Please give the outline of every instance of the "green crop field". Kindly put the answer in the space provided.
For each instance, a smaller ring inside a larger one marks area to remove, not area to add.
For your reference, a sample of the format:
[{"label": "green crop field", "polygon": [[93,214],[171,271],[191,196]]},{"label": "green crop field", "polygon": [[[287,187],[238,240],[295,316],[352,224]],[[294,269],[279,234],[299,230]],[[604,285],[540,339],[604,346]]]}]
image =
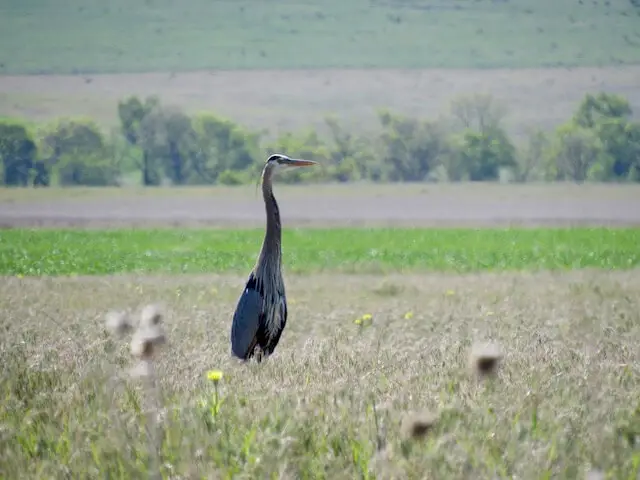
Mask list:
[{"label": "green crop field", "polygon": [[59,2],[41,0],[0,3],[0,37],[3,47],[0,56],[0,73],[79,73],[165,71],[177,72],[201,69],[390,68],[462,67],[466,68],[601,65],[631,64],[640,62],[639,9],[627,0],[587,1],[581,2],[566,0],[471,1],[399,0],[380,1],[356,0],[348,2],[268,2],[251,0],[182,2],[166,0],[114,0],[107,4],[96,0]]},{"label": "green crop field", "polygon": [[[640,229],[512,229],[490,230],[454,229],[448,230],[426,229],[314,229],[288,229],[282,238],[287,270],[296,273],[316,273],[322,271],[362,272],[429,271],[535,270],[583,268],[631,268],[640,265]],[[112,230],[108,231],[40,230],[9,230],[0,234],[0,272],[6,275],[101,275],[125,272],[146,273],[194,273],[247,272],[253,266],[264,234],[262,230],[191,230],[184,232],[176,230]]]}]

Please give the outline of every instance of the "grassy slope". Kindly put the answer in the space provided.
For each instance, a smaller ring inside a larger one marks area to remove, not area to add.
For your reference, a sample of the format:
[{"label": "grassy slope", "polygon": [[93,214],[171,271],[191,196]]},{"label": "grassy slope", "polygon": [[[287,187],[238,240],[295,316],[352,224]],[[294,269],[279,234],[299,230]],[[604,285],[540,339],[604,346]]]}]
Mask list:
[{"label": "grassy slope", "polygon": [[[336,229],[289,229],[283,235],[286,271],[302,273],[325,271],[359,272],[418,271],[460,271],[595,268],[631,268],[640,265],[640,229],[528,229],[524,230],[406,229]],[[94,275],[128,272],[200,273],[229,271],[248,272],[254,263],[264,234],[261,230],[181,231],[177,230],[63,231],[11,230],[0,233],[0,273],[12,275]]]},{"label": "grassy slope", "polygon": [[364,0],[323,2],[322,9],[311,2],[219,1],[193,0],[186,8],[182,2],[166,0],[114,0],[106,4],[99,0],[58,2],[51,0],[0,3],[0,72],[11,73],[181,71],[197,69],[364,67],[522,67],[526,66],[627,64],[640,62],[638,22],[640,12],[626,0],[586,1],[581,4],[570,0],[468,1],[403,0],[373,1]]}]

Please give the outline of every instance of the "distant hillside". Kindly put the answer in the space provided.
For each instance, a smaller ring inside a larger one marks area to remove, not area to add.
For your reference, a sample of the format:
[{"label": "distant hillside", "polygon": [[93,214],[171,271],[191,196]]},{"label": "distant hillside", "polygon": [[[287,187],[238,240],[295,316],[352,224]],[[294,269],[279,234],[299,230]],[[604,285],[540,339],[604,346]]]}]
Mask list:
[{"label": "distant hillside", "polygon": [[476,68],[640,64],[640,3],[636,0],[333,0],[317,1],[235,0],[65,0],[1,0],[0,8],[0,73],[75,73],[175,71],[206,69],[265,69],[380,67],[392,68],[461,67]]}]

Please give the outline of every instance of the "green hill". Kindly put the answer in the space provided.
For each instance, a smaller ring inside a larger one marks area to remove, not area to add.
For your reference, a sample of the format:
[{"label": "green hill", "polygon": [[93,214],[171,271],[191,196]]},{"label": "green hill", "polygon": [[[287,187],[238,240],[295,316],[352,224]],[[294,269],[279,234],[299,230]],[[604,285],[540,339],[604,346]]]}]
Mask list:
[{"label": "green hill", "polygon": [[108,2],[93,0],[1,0],[0,5],[0,73],[74,73],[176,71],[204,69],[245,69],[346,68],[350,67],[425,68],[432,67],[465,68],[601,65],[640,63],[640,9],[629,0],[327,0],[322,2],[258,0],[112,0]]}]

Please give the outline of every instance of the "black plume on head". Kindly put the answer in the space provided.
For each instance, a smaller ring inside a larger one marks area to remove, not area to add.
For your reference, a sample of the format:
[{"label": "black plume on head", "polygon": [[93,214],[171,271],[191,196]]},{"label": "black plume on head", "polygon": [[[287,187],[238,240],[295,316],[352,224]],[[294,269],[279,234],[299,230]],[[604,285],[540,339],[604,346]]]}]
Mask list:
[{"label": "black plume on head", "polygon": [[280,160],[280,159],[287,158],[285,155],[276,153],[271,155],[270,155],[266,163],[268,163]]}]

